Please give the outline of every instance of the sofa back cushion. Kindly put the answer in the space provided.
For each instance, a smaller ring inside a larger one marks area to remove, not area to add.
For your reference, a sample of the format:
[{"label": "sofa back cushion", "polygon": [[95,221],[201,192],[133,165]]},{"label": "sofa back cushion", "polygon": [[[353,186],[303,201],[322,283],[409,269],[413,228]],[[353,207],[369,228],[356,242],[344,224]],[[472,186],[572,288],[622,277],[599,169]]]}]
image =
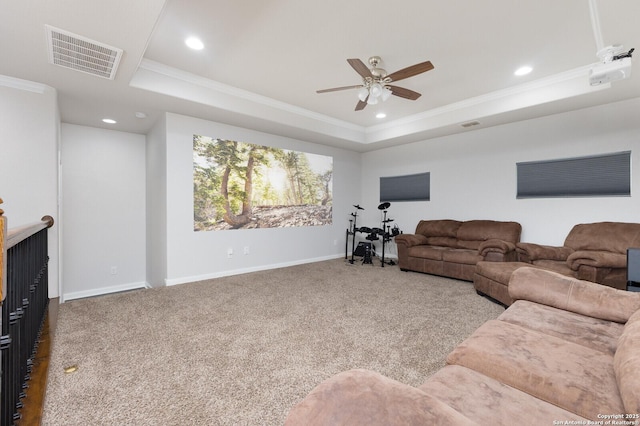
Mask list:
[{"label": "sofa back cushion", "polygon": [[456,238],[458,229],[462,222],[448,219],[444,219],[440,220],[421,220],[417,225],[415,234],[421,234],[428,238],[431,237],[437,237]]},{"label": "sofa back cushion", "polygon": [[614,370],[621,398],[623,402],[626,413],[632,413],[636,414],[640,413],[640,309],[632,315],[627,323],[623,332],[618,341],[618,346],[614,358]]},{"label": "sofa back cushion", "polygon": [[594,250],[605,251],[624,254],[629,247],[640,247],[640,223],[610,222],[596,222],[598,223],[579,224],[575,225],[566,237],[564,245],[575,250]]},{"label": "sofa back cushion", "polygon": [[522,267],[515,270],[511,276],[508,287],[509,294],[515,300],[527,300],[595,318],[622,323],[626,323],[634,312],[640,309],[640,294],[616,289],[592,282],[584,281],[547,270],[531,267]]},{"label": "sofa back cushion", "polygon": [[428,244],[433,246],[450,247],[455,247],[459,246],[457,244],[458,240],[456,238],[448,237],[427,237],[427,242]]},{"label": "sofa back cushion", "polygon": [[481,242],[492,239],[497,239],[513,243],[520,242],[521,226],[518,222],[506,222],[487,220],[471,220],[462,223],[457,230],[458,245],[462,248],[478,249]]}]

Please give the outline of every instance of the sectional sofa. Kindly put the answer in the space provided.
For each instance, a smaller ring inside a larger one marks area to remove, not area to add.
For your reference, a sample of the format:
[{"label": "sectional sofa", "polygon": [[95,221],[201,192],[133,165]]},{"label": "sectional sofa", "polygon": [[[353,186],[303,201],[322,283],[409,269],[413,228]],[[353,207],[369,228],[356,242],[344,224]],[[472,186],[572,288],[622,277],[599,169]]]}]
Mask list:
[{"label": "sectional sofa", "polygon": [[595,222],[575,225],[568,234],[562,246],[552,246],[520,241],[515,245],[519,261],[500,264],[481,261],[477,263],[473,280],[475,289],[480,293],[489,296],[507,306],[513,302],[507,288],[510,276],[517,269],[524,266],[532,266],[557,272],[569,276],[625,290],[627,282],[626,276],[627,266],[626,250],[631,247],[640,247],[640,224],[620,222]]},{"label": "sectional sofa", "polygon": [[368,370],[346,371],[324,381],[290,411],[285,425],[425,425],[429,424],[470,425],[640,424],[640,294],[608,287],[539,268],[521,267],[512,274],[509,291],[515,302],[496,319],[486,322],[448,355],[445,366],[418,387],[409,386]]}]

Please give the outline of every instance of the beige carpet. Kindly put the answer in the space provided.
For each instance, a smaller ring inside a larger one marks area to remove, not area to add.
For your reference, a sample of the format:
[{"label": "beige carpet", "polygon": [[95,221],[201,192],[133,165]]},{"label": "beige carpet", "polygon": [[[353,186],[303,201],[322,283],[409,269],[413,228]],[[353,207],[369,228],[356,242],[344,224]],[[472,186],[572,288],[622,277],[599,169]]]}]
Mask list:
[{"label": "beige carpet", "polygon": [[[165,288],[137,291],[68,302],[61,305],[53,346],[44,411],[44,425],[281,425],[290,408],[323,380],[341,371],[353,368],[371,369],[407,384],[417,386],[443,365],[447,354],[486,320],[496,318],[504,309],[476,294],[471,283],[399,270],[397,266],[389,267],[354,264],[340,259],[229,277]],[[65,374],[64,367],[78,364],[77,373]]]}]

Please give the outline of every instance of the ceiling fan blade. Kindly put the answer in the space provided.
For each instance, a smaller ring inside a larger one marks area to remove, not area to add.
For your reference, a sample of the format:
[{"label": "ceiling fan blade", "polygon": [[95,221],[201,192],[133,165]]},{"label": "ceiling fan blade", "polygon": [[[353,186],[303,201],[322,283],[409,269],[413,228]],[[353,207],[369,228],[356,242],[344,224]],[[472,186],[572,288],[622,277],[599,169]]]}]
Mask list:
[{"label": "ceiling fan blade", "polygon": [[356,58],[357,59],[347,59],[348,63],[353,67],[356,72],[364,78],[371,77],[372,77],[372,75],[369,69],[361,60]]},{"label": "ceiling fan blade", "polygon": [[411,100],[415,100],[419,98],[421,95],[420,93],[401,87],[390,85],[386,85],[392,92],[393,95],[401,97],[407,99]]},{"label": "ceiling fan blade", "polygon": [[367,105],[367,102],[365,101],[368,99],[368,95],[366,100],[364,101],[359,101],[355,108],[355,111],[359,111],[364,109]]},{"label": "ceiling fan blade", "polygon": [[416,75],[430,70],[434,68],[433,64],[429,60],[400,70],[386,76],[392,81],[397,81],[411,77]]},{"label": "ceiling fan blade", "polygon": [[332,88],[327,89],[317,90],[316,93],[322,93],[338,91],[343,90],[353,89],[362,87],[362,85],[351,85],[353,86],[348,86]]}]

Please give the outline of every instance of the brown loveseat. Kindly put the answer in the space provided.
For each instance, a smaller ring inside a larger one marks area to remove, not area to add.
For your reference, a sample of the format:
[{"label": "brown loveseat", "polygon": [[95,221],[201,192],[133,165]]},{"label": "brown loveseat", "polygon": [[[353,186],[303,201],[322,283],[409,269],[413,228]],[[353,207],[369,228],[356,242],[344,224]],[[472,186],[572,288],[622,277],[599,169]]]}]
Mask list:
[{"label": "brown loveseat", "polygon": [[368,370],[353,370],[341,373],[323,382],[291,410],[285,425],[503,425],[606,424],[607,419],[619,422],[607,424],[638,424],[640,412],[640,294],[612,288],[532,267],[523,267],[514,272],[508,289],[516,302],[495,320],[486,322],[448,355],[445,366],[417,388],[406,385]]},{"label": "brown loveseat", "polygon": [[508,306],[512,303],[507,287],[511,274],[518,268],[524,266],[532,266],[553,271],[580,279],[598,283],[620,289],[626,289],[626,250],[631,247],[640,247],[640,223],[599,222],[575,225],[566,237],[564,245],[560,247],[521,242],[516,244],[519,262],[499,265],[482,262],[477,263],[474,279],[474,286],[479,293],[487,295]]},{"label": "brown loveseat", "polygon": [[515,244],[520,240],[521,226],[518,222],[504,222],[488,220],[480,220],[460,221],[445,219],[443,220],[423,220],[418,223],[414,234],[402,234],[395,237],[398,250],[398,259],[399,267],[403,270],[408,270],[472,281],[474,276],[475,266],[478,261],[495,261],[500,262],[516,260]]}]

